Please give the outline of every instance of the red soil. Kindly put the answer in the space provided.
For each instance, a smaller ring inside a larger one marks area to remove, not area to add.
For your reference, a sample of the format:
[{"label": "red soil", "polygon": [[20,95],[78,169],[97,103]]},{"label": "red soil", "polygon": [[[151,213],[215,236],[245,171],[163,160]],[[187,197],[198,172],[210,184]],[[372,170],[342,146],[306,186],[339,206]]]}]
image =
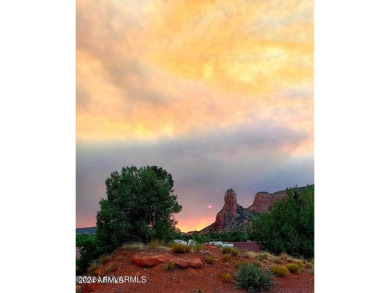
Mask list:
[{"label": "red soil", "polygon": [[[198,292],[194,290],[200,288],[204,293],[211,292],[246,292],[236,288],[234,282],[224,282],[218,273],[229,272],[233,277],[238,268],[234,264],[235,260],[254,261],[256,259],[246,258],[241,256],[233,257],[227,262],[223,262],[223,254],[218,248],[211,246],[207,246],[204,250],[208,252],[206,254],[189,252],[179,255],[188,258],[201,258],[203,265],[201,268],[174,269],[173,271],[165,271],[161,265],[149,268],[140,268],[132,263],[132,258],[135,253],[140,252],[136,249],[122,249],[117,251],[108,263],[96,270],[96,273],[101,276],[146,276],[146,283],[100,284],[82,284],[82,293],[91,292],[101,293],[112,292],[122,293],[127,292],[140,292],[167,293]],[[290,274],[285,277],[274,277],[275,285],[267,292],[274,293],[308,293],[314,292],[314,273],[304,267],[299,275]],[[214,256],[216,259],[212,265],[206,264],[205,259],[208,256]],[[264,269],[274,264],[271,260],[263,260],[262,263]],[[114,272],[104,273],[107,268],[114,264],[118,267]],[[164,253],[168,251],[155,249],[147,252]]]}]

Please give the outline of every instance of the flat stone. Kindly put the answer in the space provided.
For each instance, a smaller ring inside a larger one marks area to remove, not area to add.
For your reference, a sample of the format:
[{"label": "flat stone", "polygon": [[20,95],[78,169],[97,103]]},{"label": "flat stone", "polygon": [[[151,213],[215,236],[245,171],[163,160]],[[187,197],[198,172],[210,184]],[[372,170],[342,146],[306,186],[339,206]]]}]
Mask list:
[{"label": "flat stone", "polygon": [[202,261],[198,258],[191,258],[193,259],[188,258],[174,257],[169,260],[173,262],[176,264],[176,265],[182,268],[193,267],[198,268],[202,267]]},{"label": "flat stone", "polygon": [[159,254],[149,255],[139,254],[135,254],[132,259],[133,263],[139,267],[153,267],[165,262],[169,261],[170,257],[169,255]]}]

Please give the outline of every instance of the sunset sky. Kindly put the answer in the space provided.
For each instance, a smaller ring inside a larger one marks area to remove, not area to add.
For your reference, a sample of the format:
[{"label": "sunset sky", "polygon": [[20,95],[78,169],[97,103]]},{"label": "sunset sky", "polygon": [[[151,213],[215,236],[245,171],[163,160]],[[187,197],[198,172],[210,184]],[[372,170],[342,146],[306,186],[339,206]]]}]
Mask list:
[{"label": "sunset sky", "polygon": [[213,1],[155,0],[93,0],[77,0],[76,97],[77,138],[76,207],[77,227],[95,226],[96,214],[99,209],[99,200],[105,196],[105,180],[111,172],[132,165],[140,166],[155,165],[162,167],[172,174],[175,181],[175,193],[184,209],[175,216],[182,231],[200,229],[212,223],[222,206],[225,191],[231,187],[236,191],[238,203],[245,207],[252,204],[256,191],[274,192],[290,186],[314,183],[314,0],[255,0],[251,1],[217,0]]}]

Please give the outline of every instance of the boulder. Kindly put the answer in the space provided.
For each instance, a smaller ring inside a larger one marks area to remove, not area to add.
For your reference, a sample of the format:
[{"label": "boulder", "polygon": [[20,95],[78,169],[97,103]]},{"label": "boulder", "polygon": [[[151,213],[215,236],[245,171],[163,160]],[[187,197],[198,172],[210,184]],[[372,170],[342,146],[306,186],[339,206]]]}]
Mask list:
[{"label": "boulder", "polygon": [[170,259],[170,261],[174,262],[177,266],[182,268],[193,267],[198,268],[202,267],[202,261],[198,258],[191,258],[193,259],[187,258],[178,257],[174,257]]},{"label": "boulder", "polygon": [[170,257],[169,255],[161,254],[147,255],[138,253],[134,255],[132,259],[133,263],[139,267],[153,267],[159,264],[169,261]]}]

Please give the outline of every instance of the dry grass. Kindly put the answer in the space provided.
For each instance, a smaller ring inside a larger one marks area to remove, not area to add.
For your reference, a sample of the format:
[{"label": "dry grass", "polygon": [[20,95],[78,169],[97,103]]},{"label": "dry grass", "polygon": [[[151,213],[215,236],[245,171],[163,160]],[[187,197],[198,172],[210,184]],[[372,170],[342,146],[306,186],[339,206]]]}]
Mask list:
[{"label": "dry grass", "polygon": [[286,266],[287,268],[291,273],[298,274],[300,273],[300,268],[297,264],[293,264],[294,263],[290,264],[287,264]]},{"label": "dry grass", "polygon": [[194,252],[199,252],[203,247],[203,245],[201,244],[196,244],[194,247]]},{"label": "dry grass", "polygon": [[162,266],[163,269],[167,271],[170,271],[174,269],[175,267],[175,263],[171,261],[167,261],[169,262],[164,263]]},{"label": "dry grass", "polygon": [[285,261],[280,257],[277,258],[276,259],[275,257],[274,262],[278,264],[281,264]]},{"label": "dry grass", "polygon": [[112,264],[105,269],[105,273],[108,273],[116,271],[118,268],[119,267],[115,264]]},{"label": "dry grass", "polygon": [[261,260],[267,260],[269,256],[267,255],[269,254],[263,253],[262,253],[258,255],[258,259]]},{"label": "dry grass", "polygon": [[289,271],[287,267],[285,266],[279,265],[275,265],[271,267],[271,271],[275,274],[279,276],[287,276],[289,273]]},{"label": "dry grass", "polygon": [[99,262],[104,265],[105,264],[109,262],[111,260],[112,256],[110,255],[103,255],[99,257]]},{"label": "dry grass", "polygon": [[133,249],[135,248],[139,250],[143,250],[147,248],[143,243],[137,242],[133,242],[131,243],[127,243],[122,246],[122,249]]},{"label": "dry grass", "polygon": [[88,271],[88,275],[92,275],[94,276],[96,275],[95,271],[100,267],[96,262],[94,262],[89,266]]},{"label": "dry grass", "polygon": [[221,273],[219,273],[219,275],[225,283],[226,282],[231,282],[233,278],[230,274],[231,273],[225,272]]},{"label": "dry grass", "polygon": [[178,243],[174,243],[171,248],[172,252],[177,253],[182,253],[189,252],[190,250],[190,246],[184,244]]},{"label": "dry grass", "polygon": [[205,291],[203,289],[199,288],[195,288],[194,291],[196,293],[202,293]]},{"label": "dry grass", "polygon": [[229,254],[225,254],[223,257],[223,261],[226,262],[230,260],[231,259],[231,255]]},{"label": "dry grass", "polygon": [[295,263],[300,267],[298,268],[302,268],[304,265],[302,261],[295,261]]},{"label": "dry grass", "polygon": [[207,256],[205,259],[205,261],[206,263],[211,265],[212,264],[213,264],[215,259],[213,258],[215,257]]},{"label": "dry grass", "polygon": [[246,263],[248,263],[246,261],[242,260],[236,260],[234,263],[234,265],[238,268],[245,264]]}]

